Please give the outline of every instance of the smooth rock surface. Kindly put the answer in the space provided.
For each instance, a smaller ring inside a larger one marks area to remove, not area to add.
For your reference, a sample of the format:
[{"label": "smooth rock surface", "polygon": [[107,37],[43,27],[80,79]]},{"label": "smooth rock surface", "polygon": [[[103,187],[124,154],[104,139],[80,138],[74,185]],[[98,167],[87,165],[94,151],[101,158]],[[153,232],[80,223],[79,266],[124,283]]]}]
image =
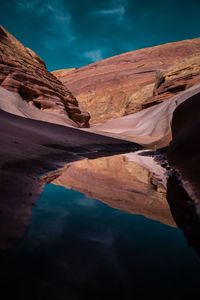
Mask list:
[{"label": "smooth rock surface", "polygon": [[192,200],[194,205],[196,204],[198,215],[200,215],[200,143],[199,139],[200,133],[200,92],[191,97],[186,101],[177,107],[173,115],[172,124],[172,142],[170,145],[168,153],[168,158],[170,162],[177,170],[180,175],[185,189]]},{"label": "smooth rock surface", "polygon": [[0,109],[11,114],[19,116],[26,118],[44,121],[47,122],[61,125],[73,127],[77,127],[77,124],[73,121],[66,115],[62,114],[53,114],[45,110],[45,111],[40,110],[36,107],[31,102],[27,102],[23,100],[19,94],[14,92],[9,91],[2,87],[0,87]]},{"label": "smooth rock surface", "polygon": [[[155,106],[147,108],[139,112],[122,117],[112,120],[108,121],[101,125],[94,126],[88,130],[93,132],[100,133],[103,135],[106,135],[123,139],[136,142],[146,147],[149,147],[155,149],[164,147],[168,146],[172,139],[171,126],[173,115],[174,112],[179,105],[185,101],[186,101],[195,95],[200,93],[200,84],[196,84],[196,85],[190,88]],[[181,128],[184,128],[184,121],[182,121]],[[176,126],[180,127],[179,125]]]}]

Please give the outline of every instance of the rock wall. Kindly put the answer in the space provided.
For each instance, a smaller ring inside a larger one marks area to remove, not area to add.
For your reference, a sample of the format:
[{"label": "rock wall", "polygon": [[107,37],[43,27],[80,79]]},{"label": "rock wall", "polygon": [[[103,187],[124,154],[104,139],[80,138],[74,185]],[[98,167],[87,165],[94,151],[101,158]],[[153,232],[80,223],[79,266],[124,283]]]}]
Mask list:
[{"label": "rock wall", "polygon": [[54,75],[47,71],[45,64],[31,49],[26,48],[14,37],[2,27],[0,27],[0,86],[1,86],[11,91],[19,93],[24,100],[34,105],[38,108],[50,112],[60,114],[64,114],[68,116],[80,127],[88,127],[89,118],[89,114],[80,109],[77,99],[73,95]]},{"label": "rock wall", "polygon": [[191,198],[198,207],[197,211],[199,215],[200,209],[200,144],[199,140],[200,132],[200,91],[189,98],[177,107],[173,115],[172,124],[172,141],[169,148],[168,153],[168,157],[169,161],[174,168],[181,174],[181,179],[183,180],[185,188]]},{"label": "rock wall", "polygon": [[200,38],[171,43],[121,54],[81,68],[70,71],[66,70],[62,70],[54,73],[73,93],[78,98],[79,102],[91,115],[91,124],[95,124],[102,123],[108,120],[137,112],[145,108],[156,104],[190,87],[200,81]]}]

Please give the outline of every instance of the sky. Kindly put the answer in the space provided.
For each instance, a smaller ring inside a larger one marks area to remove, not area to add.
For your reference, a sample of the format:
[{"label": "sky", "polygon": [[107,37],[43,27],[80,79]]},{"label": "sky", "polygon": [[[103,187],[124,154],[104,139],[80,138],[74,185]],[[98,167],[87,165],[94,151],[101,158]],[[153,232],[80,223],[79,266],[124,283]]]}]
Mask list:
[{"label": "sky", "polygon": [[169,42],[191,38],[200,37],[200,20],[199,16],[200,8],[200,0],[167,0],[163,1],[159,0],[8,0],[0,0],[0,23],[26,46],[34,50],[46,63],[49,70],[83,66],[96,61],[128,51],[161,44]]}]

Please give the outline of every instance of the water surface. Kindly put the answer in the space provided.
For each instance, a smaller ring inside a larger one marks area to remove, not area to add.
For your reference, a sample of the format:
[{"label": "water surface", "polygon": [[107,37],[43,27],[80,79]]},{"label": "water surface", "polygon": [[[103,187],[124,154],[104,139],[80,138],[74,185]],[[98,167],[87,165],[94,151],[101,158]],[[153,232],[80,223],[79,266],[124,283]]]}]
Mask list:
[{"label": "water surface", "polygon": [[54,185],[48,184],[45,188],[33,210],[32,220],[24,240],[22,248],[4,260],[3,275],[1,279],[8,296],[14,296],[18,299],[70,299],[145,299],[153,297],[157,299],[193,299],[199,287],[200,279],[200,262],[193,249],[189,247],[180,230],[146,218],[140,215],[134,215],[114,209],[99,201],[87,197],[82,193]]}]

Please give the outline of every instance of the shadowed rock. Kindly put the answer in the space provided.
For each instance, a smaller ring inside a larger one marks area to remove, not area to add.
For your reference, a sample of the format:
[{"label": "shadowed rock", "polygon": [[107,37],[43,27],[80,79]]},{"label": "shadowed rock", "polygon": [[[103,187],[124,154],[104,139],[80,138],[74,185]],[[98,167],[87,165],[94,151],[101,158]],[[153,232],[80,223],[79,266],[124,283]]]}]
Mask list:
[{"label": "shadowed rock", "polygon": [[200,132],[200,121],[199,117],[200,113],[200,93],[198,93],[187,100],[177,107],[173,115],[172,124],[172,142],[169,149],[168,156],[170,163],[181,173],[182,179],[188,182],[188,190],[191,184],[191,196],[199,202],[200,200],[200,144],[199,140]]},{"label": "shadowed rock", "polygon": [[183,232],[187,240],[189,245],[194,248],[200,258],[200,217],[195,204],[186,191],[183,187],[180,181],[177,177],[176,172],[168,179],[167,190],[167,198],[171,211],[173,217],[177,225]]},{"label": "shadowed rock", "polygon": [[181,228],[189,243],[197,252],[200,257],[200,144],[199,140],[200,132],[200,123],[199,119],[200,111],[200,93],[197,93],[178,106],[174,112],[172,120],[172,140],[168,152],[168,158],[170,163],[176,171],[168,180],[167,191],[167,197],[172,213],[177,225]]}]

